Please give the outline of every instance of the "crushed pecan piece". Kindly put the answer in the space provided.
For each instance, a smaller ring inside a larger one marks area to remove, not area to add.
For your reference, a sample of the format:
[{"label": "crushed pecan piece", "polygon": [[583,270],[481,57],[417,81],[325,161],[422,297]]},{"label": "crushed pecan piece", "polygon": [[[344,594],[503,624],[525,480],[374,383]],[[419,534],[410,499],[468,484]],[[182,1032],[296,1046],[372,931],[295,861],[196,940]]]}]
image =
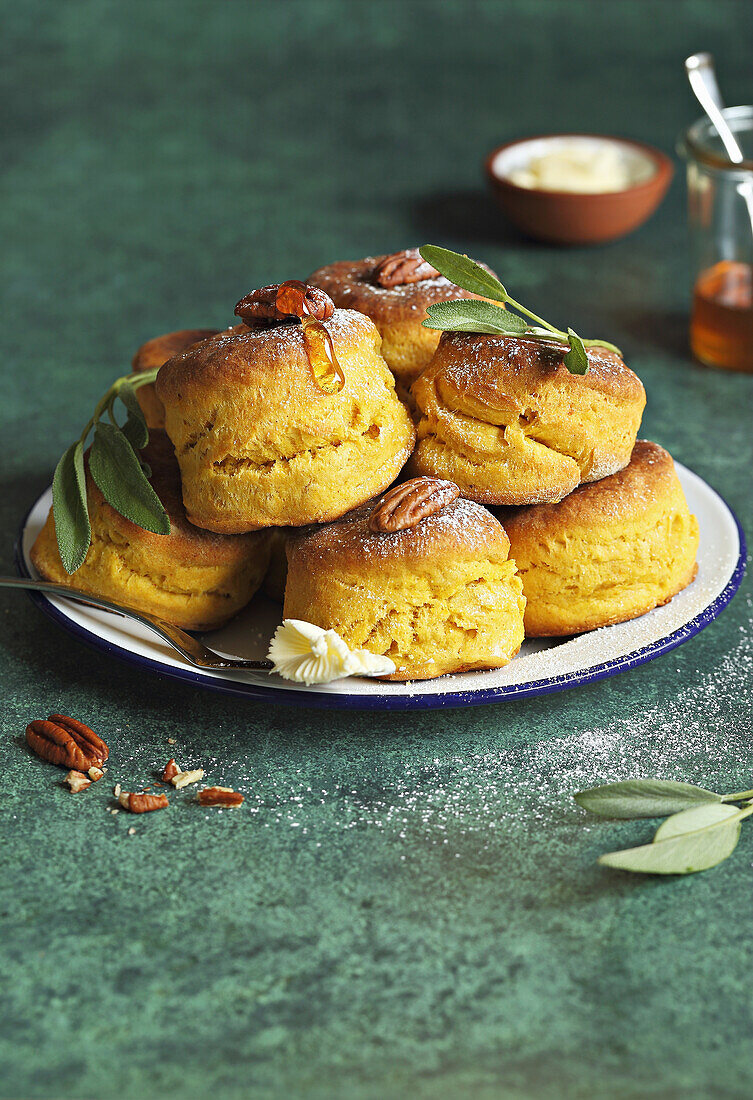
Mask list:
[{"label": "crushed pecan piece", "polygon": [[59,714],[52,714],[45,720],[34,720],[27,726],[26,739],[33,752],[42,758],[56,765],[85,773],[90,766],[100,766],[108,759],[109,749],[105,742],[87,726],[75,719]]},{"label": "crushed pecan piece", "polygon": [[195,783],[201,780],[204,776],[204,770],[200,768],[187,771],[177,771],[170,781],[175,788],[179,789]]},{"label": "crushed pecan piece", "polygon": [[104,769],[94,766],[89,768],[87,773],[90,780],[93,782],[99,781],[104,775]]},{"label": "crushed pecan piece", "polygon": [[423,519],[438,512],[458,498],[460,494],[458,486],[449,481],[427,477],[418,477],[396,486],[387,492],[379,501],[369,517],[368,526],[371,531],[377,533],[392,533],[415,526]]},{"label": "crushed pecan piece", "polygon": [[152,794],[122,791],[117,795],[119,803],[122,807],[132,813],[144,813],[168,807],[169,803],[165,794]]},{"label": "crushed pecan piece", "polygon": [[162,773],[161,778],[163,782],[170,782],[181,770],[176,763],[175,759],[171,758],[167,763]]},{"label": "crushed pecan piece", "polygon": [[292,280],[279,284],[272,284],[250,292],[237,303],[234,312],[251,328],[268,327],[279,323],[291,317],[306,318],[323,321],[331,317],[334,311],[334,303],[327,293],[319,288],[305,284],[297,280]]},{"label": "crushed pecan piece", "polygon": [[228,787],[213,786],[202,789],[198,792],[197,797],[198,802],[204,806],[221,806],[234,807],[240,805],[244,800],[244,796]]},{"label": "crushed pecan piece", "polygon": [[67,774],[64,781],[68,786],[72,793],[78,793],[86,789],[90,786],[92,781],[80,771],[70,770]]},{"label": "crushed pecan piece", "polygon": [[374,277],[379,285],[387,289],[397,286],[410,284],[429,279],[438,277],[440,273],[431,265],[421,257],[418,248],[401,251],[384,257],[377,265],[374,270]]}]

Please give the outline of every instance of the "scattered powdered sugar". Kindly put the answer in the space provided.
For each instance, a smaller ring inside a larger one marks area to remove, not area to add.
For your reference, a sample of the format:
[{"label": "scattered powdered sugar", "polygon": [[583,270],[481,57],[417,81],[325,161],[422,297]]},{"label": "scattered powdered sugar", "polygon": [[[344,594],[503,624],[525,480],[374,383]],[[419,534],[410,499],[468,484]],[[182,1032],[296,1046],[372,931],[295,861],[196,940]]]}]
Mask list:
[{"label": "scattered powdered sugar", "polygon": [[[252,353],[254,359],[285,354],[286,350],[294,348],[305,352],[302,327],[298,319],[291,319],[267,328],[249,328],[245,326],[235,326],[221,332],[202,344],[200,349],[196,344],[180,357],[187,361],[194,357],[214,362],[235,358],[247,351]],[[373,324],[364,314],[348,309],[337,309],[324,324],[334,341],[357,341],[374,332]]]},{"label": "scattered powdered sugar", "polygon": [[563,366],[567,347],[519,336],[460,332],[444,333],[436,361],[439,368],[437,373],[451,384],[461,388],[482,385],[500,386],[504,380],[519,380],[524,387],[530,385],[532,374],[546,383],[558,374],[558,381],[572,389],[606,389],[640,397],[643,387],[638,378],[615,353],[603,348],[588,348],[589,371],[584,375],[573,375]]},{"label": "scattered powdered sugar", "polygon": [[377,283],[374,273],[377,266],[385,257],[381,256],[354,261],[339,261],[319,269],[310,276],[308,282],[325,290],[338,306],[361,310],[381,323],[402,319],[407,311],[418,314],[416,324],[424,319],[428,305],[441,301],[454,300],[474,296],[441,275],[415,282],[388,287],[384,287]]},{"label": "scattered powdered sugar", "polygon": [[749,687],[753,673],[753,640],[743,630],[737,643],[715,666],[692,681],[624,715],[617,715],[608,723],[573,734],[558,735],[530,745],[527,764],[532,770],[546,773],[549,792],[562,797],[585,786],[637,777],[664,778],[714,785],[719,770],[732,775],[745,788],[753,786],[753,761],[750,750],[750,714]]},{"label": "scattered powdered sugar", "polygon": [[508,541],[502,527],[486,508],[470,500],[459,498],[440,510],[420,520],[415,526],[391,533],[373,533],[368,526],[368,520],[377,502],[372,501],[332,524],[313,530],[304,541],[306,557],[335,561],[343,553],[356,551],[365,559],[379,559],[386,561],[408,554],[412,556],[439,556],[446,562],[448,553],[462,554],[471,551],[496,561],[500,559],[500,545],[506,546]]},{"label": "scattered powdered sugar", "polygon": [[[393,723],[375,716],[378,729],[333,735],[323,720],[311,719],[320,730],[321,748],[290,774],[286,755],[278,762],[241,753],[221,769],[246,796],[246,806],[260,828],[297,830],[315,843],[330,840],[335,833],[372,828],[391,835],[407,860],[434,846],[453,858],[484,861],[484,854],[517,834],[529,836],[532,820],[546,826],[584,830],[596,824],[572,803],[573,792],[600,783],[638,777],[682,780],[725,790],[753,787],[753,762],[750,751],[749,683],[753,674],[753,640],[741,629],[740,639],[715,666],[677,690],[671,685],[653,699],[584,729],[577,725],[577,707],[552,707],[549,727],[538,715],[538,732],[522,732],[537,721],[518,710],[492,730],[483,712],[462,712],[449,716],[438,715],[423,733],[414,729],[403,749]],[[203,757],[202,762],[208,770],[216,763]],[[360,764],[349,766],[355,752]]]}]

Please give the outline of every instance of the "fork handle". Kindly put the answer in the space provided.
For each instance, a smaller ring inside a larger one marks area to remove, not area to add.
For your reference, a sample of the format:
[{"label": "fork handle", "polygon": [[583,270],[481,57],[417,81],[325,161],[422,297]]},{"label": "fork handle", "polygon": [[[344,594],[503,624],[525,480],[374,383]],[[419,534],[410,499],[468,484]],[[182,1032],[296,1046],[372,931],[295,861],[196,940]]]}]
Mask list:
[{"label": "fork handle", "polygon": [[158,617],[147,613],[124,607],[104,597],[94,595],[74,587],[53,582],[22,577],[0,577],[0,588],[11,588],[44,592],[49,595],[71,599],[139,622],[165,640],[190,663],[199,668],[222,669],[242,669],[256,671],[269,671],[273,664],[267,660],[253,660],[226,658],[210,650],[190,634]]},{"label": "fork handle", "polygon": [[66,597],[121,615],[127,614],[136,617],[140,616],[138,612],[126,611],[119,605],[115,604],[103,597],[94,596],[86,592],[67,585],[63,585],[52,582],[21,577],[0,577],[0,588],[16,588],[26,590],[43,591],[50,595],[56,595]]}]

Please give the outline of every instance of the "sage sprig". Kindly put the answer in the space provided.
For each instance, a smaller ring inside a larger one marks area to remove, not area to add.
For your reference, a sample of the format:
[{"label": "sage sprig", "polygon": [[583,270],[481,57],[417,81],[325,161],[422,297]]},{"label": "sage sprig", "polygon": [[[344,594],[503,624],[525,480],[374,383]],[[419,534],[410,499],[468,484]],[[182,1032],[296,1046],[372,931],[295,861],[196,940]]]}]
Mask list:
[{"label": "sage sprig", "polygon": [[[65,451],[56,468],[53,481],[53,515],[58,546],[62,564],[69,574],[75,573],[83,563],[91,543],[91,526],[88,511],[85,477],[84,453],[90,433],[94,432],[89,459],[89,467],[92,477],[108,503],[123,516],[145,529],[158,534],[169,534],[170,528],[169,517],[148,480],[150,470],[137,454],[148,444],[148,429],[135,392],[141,386],[155,381],[156,369],[119,378],[100,400],[78,440]],[[122,424],[118,422],[115,410],[118,398],[126,410],[126,418]]]},{"label": "sage sprig", "polygon": [[753,814],[753,790],[722,795],[691,784],[666,780],[628,780],[577,792],[573,798],[584,809],[600,816],[621,819],[649,818],[670,814],[658,829],[651,843],[624,850],[607,853],[599,858],[599,864],[622,870],[655,874],[687,874],[709,869],[729,857],[739,841],[741,821]]},{"label": "sage sprig", "polygon": [[[468,299],[436,303],[427,307],[428,319],[423,322],[424,327],[446,331],[459,331],[522,336],[569,347],[563,362],[570,373],[584,375],[588,370],[587,348],[598,346],[622,354],[615,345],[602,340],[584,340],[569,326],[566,331],[559,330],[512,298],[498,279],[469,257],[435,245],[425,245],[418,250],[422,257],[444,276],[460,288],[493,300]],[[494,305],[498,301],[506,308]]]},{"label": "sage sprig", "polygon": [[700,802],[722,802],[722,796],[702,788],[686,783],[664,780],[628,780],[604,785],[578,792],[574,796],[576,803],[591,813],[610,818],[623,819],[649,818],[667,815],[693,806]]}]

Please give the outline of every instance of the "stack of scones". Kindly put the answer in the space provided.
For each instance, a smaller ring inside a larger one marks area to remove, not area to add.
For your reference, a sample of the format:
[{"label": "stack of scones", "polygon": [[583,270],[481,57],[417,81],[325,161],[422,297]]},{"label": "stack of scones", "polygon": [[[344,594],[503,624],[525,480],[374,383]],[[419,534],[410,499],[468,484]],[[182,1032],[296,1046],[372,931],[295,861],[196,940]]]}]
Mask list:
[{"label": "stack of scones", "polygon": [[[391,658],[394,680],[425,679],[463,670],[502,667],[516,655],[525,636],[571,635],[631,619],[669,601],[695,577],[698,535],[670,455],[657,444],[636,439],[646,401],[642,382],[612,349],[588,347],[588,372],[572,375],[564,365],[565,348],[517,335],[432,331],[421,325],[431,303],[473,297],[431,268],[414,249],[399,253],[330,265],[314,272],[300,292],[301,310],[282,312],[276,285],[252,292],[238,303],[239,324],[223,331],[188,330],[153,339],[136,353],[134,370],[160,366],[156,384],[138,391],[151,433],[143,458],[172,525],[170,535],[155,535],[126,520],[106,503],[87,470],[86,483],[93,538],[83,566],[69,578],[60,559],[51,514],[33,546],[32,563],[42,576],[158,616],[186,629],[213,630],[235,615],[261,588],[284,603],[282,615],[337,631],[348,645]],[[309,324],[317,325],[344,380],[339,389],[323,388],[313,367]]]}]

